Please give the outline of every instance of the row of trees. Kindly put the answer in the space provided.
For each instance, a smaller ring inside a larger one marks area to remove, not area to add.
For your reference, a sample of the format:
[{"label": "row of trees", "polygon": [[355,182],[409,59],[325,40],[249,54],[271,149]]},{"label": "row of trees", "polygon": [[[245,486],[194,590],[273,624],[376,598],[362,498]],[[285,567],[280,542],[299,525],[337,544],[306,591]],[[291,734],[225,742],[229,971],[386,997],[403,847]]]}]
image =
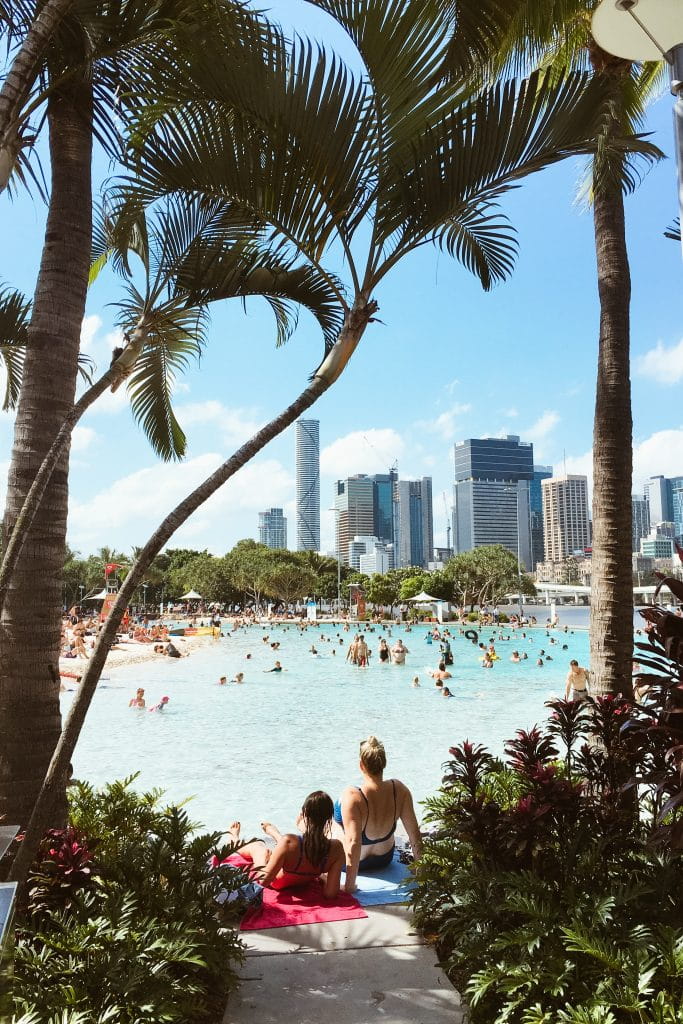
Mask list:
[{"label": "row of trees", "polygon": [[[336,559],[310,551],[300,552],[270,548],[246,538],[222,557],[190,549],[168,549],[158,555],[150,565],[142,588],[138,588],[134,601],[138,606],[144,601],[151,606],[165,600],[175,600],[191,588],[200,593],[205,602],[262,606],[267,602],[291,604],[309,597],[331,602],[337,598],[338,586],[344,602],[349,599],[349,584],[359,584],[370,604],[390,610],[424,591],[436,599],[467,607],[494,605],[510,592],[517,592],[520,581],[523,595],[534,596],[535,588],[529,577],[520,573],[516,557],[501,545],[485,547],[454,556],[442,570],[427,571],[417,567],[407,567],[367,576],[337,563]],[[76,603],[82,590],[101,589],[105,564],[117,563],[115,575],[122,584],[136,558],[135,549],[130,557],[109,548],[105,548],[83,560],[70,552],[64,568],[65,603]]]},{"label": "row of trees", "polygon": [[[593,181],[601,306],[599,391],[596,415],[594,546],[596,569],[592,666],[600,688],[625,686],[630,662],[628,539],[630,532],[630,406],[628,372],[628,280],[622,194],[635,183],[629,153],[659,154],[634,131],[654,71],[611,60],[590,43],[586,2],[391,0],[317,0],[355,45],[360,74],[354,74],[335,56],[300,39],[290,44],[269,22],[226,0],[46,0],[7,0],[0,8],[4,38],[15,58],[0,94],[0,185],[19,187],[30,172],[33,137],[47,129],[49,146],[49,209],[40,271],[29,320],[0,346],[14,382],[7,395],[16,397],[23,363],[4,523],[6,548],[0,573],[0,730],[7,740],[0,755],[0,812],[25,822],[60,734],[56,668],[68,493],[68,451],[72,426],[106,388],[128,378],[133,410],[162,457],[181,457],[185,443],[170,402],[174,376],[202,346],[210,304],[232,295],[265,294],[276,315],[279,340],[285,340],[299,304],[313,310],[325,337],[322,362],[301,393],[165,518],[132,565],[87,670],[48,775],[43,811],[63,792],[62,762],[68,761],[124,609],[174,531],[226,481],[336,382],[378,311],[377,288],[398,262],[428,241],[462,261],[488,289],[511,272],[516,242],[497,203],[522,177],[574,153],[596,153]],[[128,343],[107,372],[74,404],[88,276],[109,263],[128,285],[119,310]],[[104,146],[121,171],[93,231],[92,145]],[[343,283],[329,261],[339,251],[344,257]],[[531,75],[520,82],[508,78],[520,66]]]}]

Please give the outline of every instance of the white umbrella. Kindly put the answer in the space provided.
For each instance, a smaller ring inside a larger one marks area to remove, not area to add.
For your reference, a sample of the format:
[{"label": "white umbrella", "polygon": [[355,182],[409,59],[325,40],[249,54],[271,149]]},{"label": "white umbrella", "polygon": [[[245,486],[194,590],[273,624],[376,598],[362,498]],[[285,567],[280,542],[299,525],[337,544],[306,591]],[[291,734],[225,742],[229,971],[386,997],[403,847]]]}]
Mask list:
[{"label": "white umbrella", "polygon": [[422,591],[421,593],[407,600],[412,602],[421,603],[434,603],[440,600]]},{"label": "white umbrella", "polygon": [[107,590],[103,590],[93,595],[86,596],[83,600],[84,601],[104,600],[107,595]]},{"label": "white umbrella", "polygon": [[194,590],[190,590],[185,594],[181,596],[180,600],[201,600],[201,595]]}]

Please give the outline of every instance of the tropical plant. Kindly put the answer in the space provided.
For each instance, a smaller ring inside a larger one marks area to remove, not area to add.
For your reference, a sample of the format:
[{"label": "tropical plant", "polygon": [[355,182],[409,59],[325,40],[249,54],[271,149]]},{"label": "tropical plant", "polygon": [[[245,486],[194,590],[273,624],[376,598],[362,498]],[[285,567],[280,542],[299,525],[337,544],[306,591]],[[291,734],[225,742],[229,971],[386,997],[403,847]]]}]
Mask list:
[{"label": "tropical plant", "polygon": [[[61,762],[72,750],[108,649],[127,604],[151,561],[179,525],[243,465],[314,403],[340,376],[378,310],[376,292],[384,278],[403,257],[427,243],[436,244],[463,262],[489,288],[510,272],[515,248],[512,230],[496,208],[501,197],[527,174],[591,146],[604,112],[581,73],[553,80],[539,73],[519,83],[505,82],[472,97],[461,80],[436,88],[435,74],[442,67],[449,39],[446,27],[421,0],[330,0],[319,5],[335,17],[356,47],[361,74],[353,75],[338,58],[298,38],[290,47],[275,39],[261,63],[253,61],[254,51],[263,52],[262,31],[246,25],[234,46],[225,46],[226,32],[178,25],[176,38],[184,55],[181,71],[171,58],[164,69],[164,99],[156,103],[141,98],[128,156],[133,169],[118,185],[117,200],[136,215],[140,202],[148,212],[155,204],[197,195],[253,229],[253,243],[274,246],[285,266],[295,259],[317,272],[336,296],[343,323],[334,338],[327,338],[324,357],[304,392],[258,432],[162,521],[126,578],[88,666],[61,737],[21,856],[27,858],[42,829],[42,819],[64,777]],[[199,247],[186,283],[191,294],[225,280],[224,261]],[[348,295],[323,261],[333,245],[343,253],[349,279]]]},{"label": "tropical plant", "polygon": [[546,727],[520,731],[506,745],[506,763],[499,762],[486,749],[466,741],[451,749],[441,792],[427,804],[432,828],[416,871],[417,887],[414,903],[418,923],[434,937],[442,964],[470,1001],[473,1024],[550,1024],[555,1021],[653,1024],[678,1020],[683,1002],[683,899],[677,879],[683,866],[683,790],[680,773],[683,733],[678,722],[683,661],[683,621],[657,607],[645,613],[651,625],[649,643],[643,643],[640,682],[651,686],[642,706],[608,695],[584,702],[550,701],[551,717]]},{"label": "tropical plant", "polygon": [[97,791],[83,783],[71,788],[71,823],[66,831],[45,837],[40,860],[29,876],[29,899],[20,920],[13,984],[15,1011],[41,1023],[57,1018],[114,1021],[126,1024],[215,1020],[237,982],[235,968],[242,958],[242,948],[235,932],[217,919],[215,898],[224,887],[235,887],[242,875],[228,866],[211,868],[212,853],[220,860],[226,851],[217,847],[218,835],[199,835],[182,807],[162,807],[160,791],[136,794],[130,778]]},{"label": "tropical plant", "polygon": [[[551,78],[569,68],[586,70],[605,99],[605,116],[597,128],[587,191],[592,205],[600,312],[598,358],[593,440],[593,513],[590,654],[595,692],[629,693],[632,650],[631,611],[633,604],[631,568],[632,421],[630,383],[630,302],[631,284],[625,230],[624,195],[635,190],[641,174],[634,153],[646,167],[663,154],[641,136],[647,103],[663,89],[667,74],[665,61],[637,64],[609,55],[598,46],[591,34],[591,14],[598,0],[512,0],[508,3],[487,0],[476,60],[472,60],[472,49],[457,46],[457,27],[447,65],[457,77],[467,66],[478,82],[494,78],[507,67],[524,68],[541,67]],[[622,141],[628,136],[639,141],[626,152]],[[460,6],[443,5],[449,18]]]}]

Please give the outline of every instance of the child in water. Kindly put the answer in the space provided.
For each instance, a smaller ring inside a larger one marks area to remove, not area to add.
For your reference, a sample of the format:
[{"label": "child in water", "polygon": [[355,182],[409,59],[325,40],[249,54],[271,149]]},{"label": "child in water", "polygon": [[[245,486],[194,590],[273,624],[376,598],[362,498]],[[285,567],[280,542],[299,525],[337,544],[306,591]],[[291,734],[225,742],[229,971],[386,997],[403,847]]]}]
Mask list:
[{"label": "child in water", "polygon": [[164,696],[158,704],[151,706],[148,710],[151,712],[161,712],[169,701],[170,698],[168,696]]}]

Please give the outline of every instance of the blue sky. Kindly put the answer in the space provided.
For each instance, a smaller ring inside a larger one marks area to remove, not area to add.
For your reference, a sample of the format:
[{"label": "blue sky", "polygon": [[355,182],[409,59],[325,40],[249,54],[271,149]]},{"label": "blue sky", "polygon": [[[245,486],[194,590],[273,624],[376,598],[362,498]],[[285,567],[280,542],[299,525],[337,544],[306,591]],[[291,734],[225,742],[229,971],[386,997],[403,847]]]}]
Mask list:
[{"label": "blue sky", "polygon": [[[309,414],[321,419],[323,550],[333,547],[332,483],[339,475],[383,471],[396,460],[402,477],[433,475],[436,543],[445,543],[444,490],[450,506],[453,441],[467,437],[508,432],[534,442],[536,461],[589,474],[598,329],[598,311],[591,214],[575,200],[582,165],[572,160],[528,180],[503,203],[519,235],[520,253],[512,278],[487,295],[463,268],[436,250],[424,249],[397,267],[377,292],[382,322],[371,325],[346,374]],[[214,309],[209,344],[200,364],[180,380],[175,406],[190,441],[184,464],[160,465],[131,417],[123,390],[102,400],[75,431],[72,457],[69,542],[85,554],[106,543],[126,550],[145,541],[160,517],[250,434],[295,397],[320,359],[321,338],[306,314],[286,348],[276,349],[273,320],[265,304],[255,301],[244,311],[238,301]],[[677,212],[670,97],[666,94],[649,112],[648,129],[669,158],[651,171],[626,207],[633,286],[632,325],[635,486],[652,473],[683,474],[681,255],[676,244],[662,237]],[[257,512],[272,505],[283,505],[288,512],[290,545],[294,540],[294,429],[269,446],[180,531],[172,543],[224,552],[243,536],[257,536]],[[41,202],[22,195],[13,201],[1,196],[4,245],[0,251],[0,280],[32,293],[45,220]],[[117,281],[105,273],[90,291],[82,347],[104,368],[115,340],[113,303],[120,293]],[[279,0],[270,7],[286,28],[307,31],[351,54],[325,17],[299,0]],[[0,416],[0,476],[4,484],[12,437],[11,416]],[[108,168],[98,161],[96,173],[104,177]]]}]

